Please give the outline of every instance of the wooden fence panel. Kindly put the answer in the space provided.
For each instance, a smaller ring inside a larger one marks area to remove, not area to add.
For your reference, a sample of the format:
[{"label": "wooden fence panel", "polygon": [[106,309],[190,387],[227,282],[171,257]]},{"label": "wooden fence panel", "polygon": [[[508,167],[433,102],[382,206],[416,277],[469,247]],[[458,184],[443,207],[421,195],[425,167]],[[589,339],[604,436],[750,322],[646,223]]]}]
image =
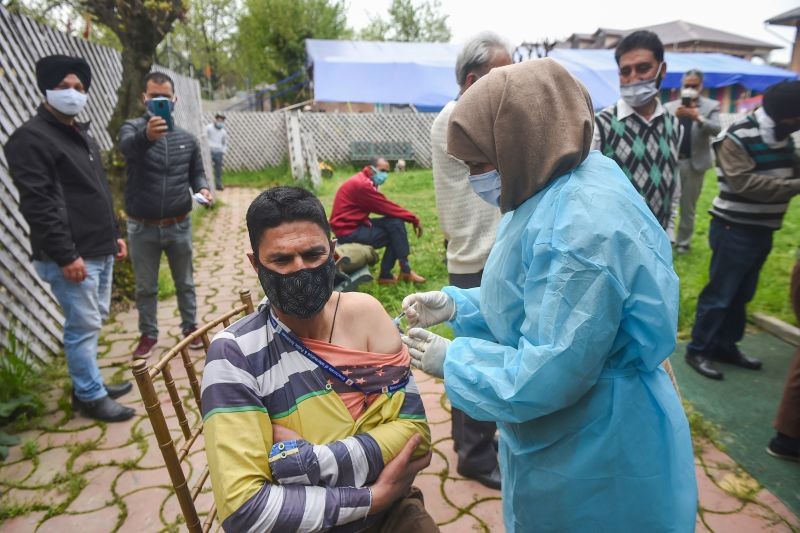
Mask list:
[{"label": "wooden fence panel", "polygon": [[[92,67],[93,79],[86,108],[77,118],[82,121],[91,121],[90,131],[104,150],[111,148],[112,140],[106,129],[117,100],[116,92],[122,78],[122,68],[119,53],[114,50],[72,37],[22,16],[13,15],[0,5],[0,145],[4,145],[12,133],[35,113],[43,98],[36,85],[35,63],[38,58],[55,53],[85,57]],[[18,208],[19,195],[11,180],[5,155],[0,150],[0,343],[6,343],[6,329],[13,327],[17,336],[28,344],[32,354],[43,360],[60,350],[63,316],[47,284],[39,279],[30,260],[29,228]],[[176,109],[176,124],[196,135],[201,143],[207,178],[211,176],[210,161],[203,129],[199,82],[154,65],[155,70],[163,71],[174,79],[179,100]]]}]

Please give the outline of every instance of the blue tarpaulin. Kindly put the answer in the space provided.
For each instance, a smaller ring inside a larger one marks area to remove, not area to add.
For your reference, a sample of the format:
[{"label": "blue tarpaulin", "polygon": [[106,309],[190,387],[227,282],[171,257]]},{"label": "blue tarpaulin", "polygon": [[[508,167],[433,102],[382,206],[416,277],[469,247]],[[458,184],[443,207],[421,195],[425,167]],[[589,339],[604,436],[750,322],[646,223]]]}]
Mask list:
[{"label": "blue tarpaulin", "polygon": [[[442,43],[414,43],[318,40],[308,39],[306,45],[308,65],[313,68],[314,93],[316,101],[337,102],[360,102],[390,104],[407,104],[434,109],[442,107],[459,93],[455,78],[455,61],[462,45]],[[667,88],[679,87],[682,74],[687,70],[697,68],[705,73],[704,84],[708,89],[740,84],[748,89],[760,91],[781,80],[798,78],[794,72],[766,65],[758,65],[736,57],[717,53],[667,53],[665,58],[668,70],[663,86]],[[555,49],[549,53],[587,86],[591,94],[595,107],[599,109],[614,103],[619,95],[617,70],[613,50]]]}]

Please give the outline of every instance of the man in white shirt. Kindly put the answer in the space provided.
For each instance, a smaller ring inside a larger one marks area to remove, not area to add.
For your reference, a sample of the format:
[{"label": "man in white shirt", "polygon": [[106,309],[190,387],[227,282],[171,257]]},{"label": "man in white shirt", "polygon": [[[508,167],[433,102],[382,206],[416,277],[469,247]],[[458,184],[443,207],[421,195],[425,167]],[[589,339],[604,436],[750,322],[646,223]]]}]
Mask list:
[{"label": "man in white shirt", "polygon": [[206,133],[213,163],[216,190],[223,190],[222,177],[223,158],[227,149],[228,135],[225,129],[225,116],[220,113],[216,113],[214,122],[206,126]]},{"label": "man in white shirt", "polygon": [[618,65],[621,97],[618,102],[596,114],[592,148],[615,160],[644,199],[659,222],[674,242],[674,228],[680,196],[680,177],[678,161],[681,129],[678,119],[662,106],[659,96],[661,85],[667,70],[662,43],[655,33],[648,31],[636,31],[623,38],[616,47],[615,56]]},{"label": "man in white shirt", "polygon": [[[469,170],[465,163],[449,155],[446,144],[448,120],[456,102],[451,100],[442,110],[432,125],[431,134],[434,182],[439,222],[446,240],[446,253],[450,284],[462,288],[471,288],[480,286],[482,272],[495,238],[497,227],[501,216],[498,208],[490,205],[474,193],[469,184]],[[500,475],[494,439],[496,423],[474,420],[462,411],[452,408],[452,434],[458,458],[457,470],[460,475],[474,479],[491,488],[500,489]],[[467,42],[457,58],[456,75],[461,95],[474,83],[493,68],[511,64],[512,60],[506,45],[495,34],[483,33]]]}]

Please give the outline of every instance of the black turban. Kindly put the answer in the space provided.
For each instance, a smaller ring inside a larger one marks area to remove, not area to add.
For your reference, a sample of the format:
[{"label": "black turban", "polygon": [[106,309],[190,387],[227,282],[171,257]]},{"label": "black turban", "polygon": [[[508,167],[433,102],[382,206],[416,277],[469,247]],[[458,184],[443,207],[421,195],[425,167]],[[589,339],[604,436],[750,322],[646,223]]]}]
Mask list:
[{"label": "black turban", "polygon": [[37,60],[35,68],[38,88],[44,95],[49,90],[54,89],[68,74],[75,74],[83,84],[87,92],[91,84],[91,68],[85,59],[81,57],[73,57],[62,55],[50,55]]},{"label": "black turban", "polygon": [[794,118],[800,118],[800,81],[795,80],[793,81],[782,81],[767,88],[764,93],[763,98],[763,107],[769,117],[775,121]]}]

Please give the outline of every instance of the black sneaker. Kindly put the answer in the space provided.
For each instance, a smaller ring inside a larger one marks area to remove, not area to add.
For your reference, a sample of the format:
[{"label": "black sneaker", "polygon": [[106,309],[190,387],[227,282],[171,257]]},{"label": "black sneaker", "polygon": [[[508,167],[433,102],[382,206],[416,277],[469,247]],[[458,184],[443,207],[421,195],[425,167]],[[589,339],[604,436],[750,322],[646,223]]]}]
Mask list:
[{"label": "black sneaker", "polygon": [[781,433],[777,433],[770,441],[766,449],[767,453],[772,456],[780,459],[797,462],[800,462],[800,439],[795,439],[787,436]]}]

